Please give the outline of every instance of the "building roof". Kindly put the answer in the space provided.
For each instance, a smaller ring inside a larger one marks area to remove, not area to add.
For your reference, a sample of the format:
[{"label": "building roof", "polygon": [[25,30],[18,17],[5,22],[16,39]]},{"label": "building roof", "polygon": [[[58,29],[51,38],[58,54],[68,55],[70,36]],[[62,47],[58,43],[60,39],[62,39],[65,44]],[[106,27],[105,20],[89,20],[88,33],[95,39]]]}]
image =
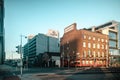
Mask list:
[{"label": "building roof", "polygon": [[[96,31],[97,29],[106,27],[112,25],[114,23],[119,23],[117,21],[113,20],[111,21],[110,21],[101,25],[97,26],[95,26]],[[93,29],[91,28],[93,27],[89,28],[87,29],[89,30]]]}]

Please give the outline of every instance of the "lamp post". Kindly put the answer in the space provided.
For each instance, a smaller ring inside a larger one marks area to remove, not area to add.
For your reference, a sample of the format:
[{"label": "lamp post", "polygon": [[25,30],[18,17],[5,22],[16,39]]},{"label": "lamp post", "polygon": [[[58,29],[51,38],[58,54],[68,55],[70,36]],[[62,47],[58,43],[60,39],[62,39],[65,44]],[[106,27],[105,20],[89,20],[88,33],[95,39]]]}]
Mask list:
[{"label": "lamp post", "polygon": [[20,35],[20,54],[21,66],[20,64],[21,69],[20,70],[21,76],[22,78],[23,70],[22,72],[23,68],[23,64],[22,55],[23,57],[22,51],[23,53],[22,48],[22,37],[28,38],[26,36],[22,35]]}]

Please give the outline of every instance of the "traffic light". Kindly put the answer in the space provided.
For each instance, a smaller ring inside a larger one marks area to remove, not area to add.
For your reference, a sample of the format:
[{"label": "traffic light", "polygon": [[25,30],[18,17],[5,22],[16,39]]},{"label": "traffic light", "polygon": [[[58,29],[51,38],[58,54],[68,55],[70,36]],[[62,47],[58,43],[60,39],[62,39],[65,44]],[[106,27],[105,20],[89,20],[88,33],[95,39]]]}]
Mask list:
[{"label": "traffic light", "polygon": [[20,53],[20,45],[16,46],[17,50],[15,51],[18,53]]}]

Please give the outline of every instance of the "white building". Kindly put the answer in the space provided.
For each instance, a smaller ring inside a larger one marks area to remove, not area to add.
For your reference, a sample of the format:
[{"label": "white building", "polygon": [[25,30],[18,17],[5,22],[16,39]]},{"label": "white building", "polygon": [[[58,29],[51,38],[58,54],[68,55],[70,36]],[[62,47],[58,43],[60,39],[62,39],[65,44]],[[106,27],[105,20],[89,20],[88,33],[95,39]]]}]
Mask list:
[{"label": "white building", "polygon": [[[42,65],[41,59],[42,61],[43,59],[42,58],[44,57],[42,57],[46,52],[49,56],[49,52],[50,53],[58,54],[59,56],[60,50],[59,43],[59,39],[54,37],[48,36],[44,34],[39,33],[39,34],[30,39],[26,45],[24,47],[24,59],[27,60],[30,65],[32,64],[36,64],[40,66]],[[51,57],[50,55],[49,58]]]}]

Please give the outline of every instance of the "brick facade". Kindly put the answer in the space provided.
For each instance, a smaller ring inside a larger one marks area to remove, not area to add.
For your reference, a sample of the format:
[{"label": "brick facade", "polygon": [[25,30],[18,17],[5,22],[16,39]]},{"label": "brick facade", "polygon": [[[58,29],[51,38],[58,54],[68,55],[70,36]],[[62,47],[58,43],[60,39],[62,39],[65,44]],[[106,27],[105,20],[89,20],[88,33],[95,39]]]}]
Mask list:
[{"label": "brick facade", "polygon": [[75,23],[71,25],[66,28],[65,27],[65,32],[62,38],[61,39],[61,49],[60,47],[61,55],[61,66],[76,67],[85,66],[99,67],[104,66],[108,66],[109,58],[108,59],[109,54],[108,50],[109,46],[108,40],[109,40],[107,35],[104,35],[100,33],[97,33],[86,30],[77,30],[76,27],[76,23]]}]

